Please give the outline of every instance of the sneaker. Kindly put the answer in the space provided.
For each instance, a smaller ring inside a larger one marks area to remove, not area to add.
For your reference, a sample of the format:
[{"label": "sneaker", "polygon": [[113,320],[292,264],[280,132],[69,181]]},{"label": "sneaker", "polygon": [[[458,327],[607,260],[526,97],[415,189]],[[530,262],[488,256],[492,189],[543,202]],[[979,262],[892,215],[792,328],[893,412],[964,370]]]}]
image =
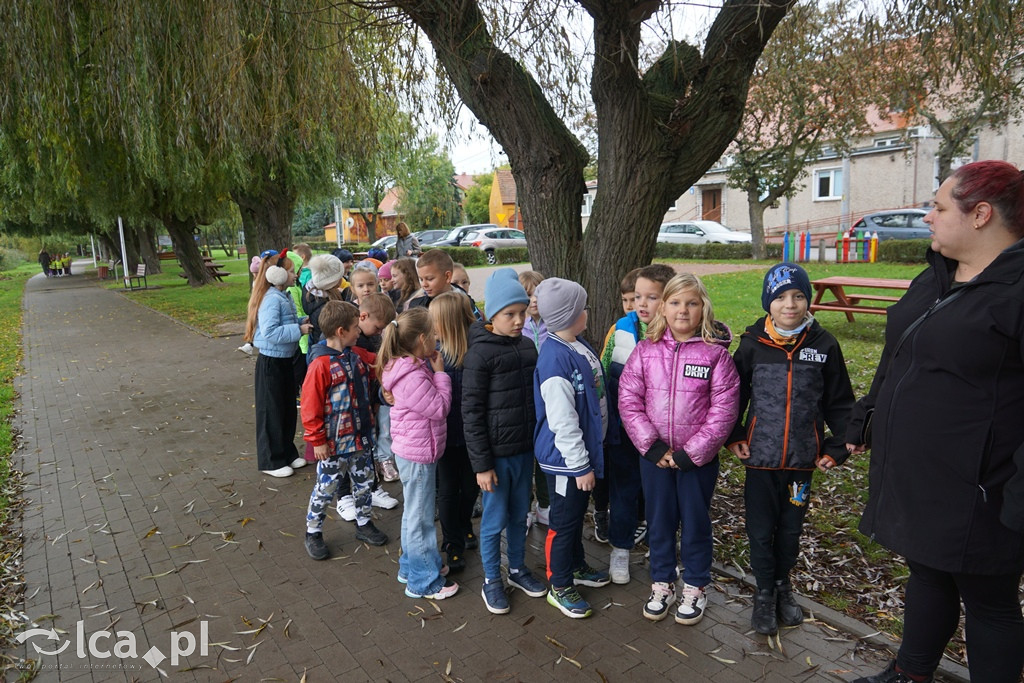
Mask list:
[{"label": "sneaker", "polygon": [[306,466],[308,463],[304,458],[300,457],[291,462],[290,465],[291,468],[296,469]]},{"label": "sneaker", "polygon": [[536,523],[545,526],[549,526],[549,507],[543,507],[537,506],[535,510],[535,519]]},{"label": "sneaker", "polygon": [[367,543],[374,546],[382,546],[388,543],[388,536],[383,532],[376,528],[373,522],[369,521],[364,525],[358,526],[355,536],[357,540]]},{"label": "sneaker", "polygon": [[237,347],[237,351],[244,353],[247,355],[252,356],[253,354],[254,348],[252,344],[246,341],[241,347]]},{"label": "sneaker", "polygon": [[641,521],[638,525],[635,531],[634,536],[634,545],[642,543],[646,540],[648,530],[646,521]]},{"label": "sneaker", "polygon": [[694,625],[701,621],[704,615],[706,609],[707,599],[705,588],[698,587],[683,583],[682,595],[680,601],[675,617],[676,623],[687,625]]},{"label": "sneaker", "polygon": [[505,614],[509,612],[510,608],[505,587],[502,581],[499,579],[492,581],[484,581],[481,592],[485,605],[488,611],[493,614]]},{"label": "sneaker", "polygon": [[[864,677],[856,679],[851,683],[913,683],[913,680],[906,674],[896,670],[896,663],[893,659],[885,670],[873,676]],[[934,677],[928,676],[922,683],[933,683]]]},{"label": "sneaker", "polygon": [[350,494],[350,495],[343,496],[338,500],[337,507],[337,511],[342,520],[350,522],[354,522],[356,519],[356,509],[354,496]]},{"label": "sneaker", "polygon": [[289,477],[294,474],[294,469],[290,466],[287,465],[273,470],[261,470],[262,473],[272,477],[281,478]]},{"label": "sneaker", "polygon": [[384,509],[393,509],[399,505],[399,501],[390,495],[387,491],[379,487],[372,491],[371,496],[371,500],[372,506],[378,507]]},{"label": "sneaker", "polygon": [[610,578],[613,583],[622,585],[628,584],[630,580],[629,563],[630,559],[628,550],[613,547],[611,551],[609,571]]},{"label": "sneaker", "polygon": [[676,600],[674,583],[664,582],[656,582],[652,584],[652,591],[647,603],[644,605],[643,612],[644,617],[653,621],[660,621],[667,615],[668,609]]},{"label": "sneaker", "polygon": [[467,550],[473,550],[478,548],[479,544],[478,540],[474,533],[470,532],[466,534],[465,542],[465,546]]},{"label": "sneaker", "polygon": [[594,528],[594,538],[596,542],[608,544],[609,540],[608,533],[609,515],[608,511],[595,511],[594,516],[595,525]]},{"label": "sneaker", "polygon": [[305,547],[310,557],[315,560],[324,560],[328,558],[330,553],[323,538],[322,532],[311,533],[307,531],[305,538]]},{"label": "sneaker", "polygon": [[[441,577],[446,577],[449,573],[450,570],[448,565],[442,565],[439,573]],[[407,577],[400,574],[398,574],[397,579],[399,583],[404,585],[408,583]]]},{"label": "sneaker", "polygon": [[435,600],[441,600],[451,597],[457,593],[459,587],[457,583],[450,581],[446,579],[441,587],[434,592],[423,594],[417,594],[413,592],[407,587],[405,591],[406,596],[413,598],[423,598]]},{"label": "sneaker", "polygon": [[474,505],[472,516],[474,518],[479,518],[482,516],[483,508],[482,502],[482,498],[479,494]]},{"label": "sneaker", "polygon": [[399,480],[400,476],[393,458],[388,458],[388,459],[378,462],[381,476],[385,482],[394,482]]},{"label": "sneaker", "polygon": [[602,587],[610,583],[610,579],[607,573],[593,568],[584,563],[584,565],[573,573],[573,581],[575,585],[582,585],[592,587]]},{"label": "sneaker", "polygon": [[520,589],[530,597],[535,598],[545,597],[547,590],[547,586],[535,577],[532,574],[528,569],[523,568],[519,570],[509,572],[508,577],[509,586]]},{"label": "sneaker", "polygon": [[776,613],[777,596],[775,591],[770,589],[764,589],[755,591],[751,622],[751,626],[753,630],[762,635],[772,635],[778,632],[778,624]]},{"label": "sneaker", "polygon": [[571,585],[564,588],[552,588],[548,591],[546,600],[551,605],[557,608],[565,615],[571,618],[577,619],[589,617],[592,613],[591,606],[582,598],[575,586]]},{"label": "sneaker", "polygon": [[447,552],[448,561],[447,565],[451,573],[457,573],[463,571],[466,567],[466,561],[464,557],[453,552]]},{"label": "sneaker", "polygon": [[775,585],[776,589],[776,612],[779,622],[786,626],[797,626],[803,622],[804,616],[801,608],[797,603],[794,597],[791,584],[787,581],[776,581]]}]

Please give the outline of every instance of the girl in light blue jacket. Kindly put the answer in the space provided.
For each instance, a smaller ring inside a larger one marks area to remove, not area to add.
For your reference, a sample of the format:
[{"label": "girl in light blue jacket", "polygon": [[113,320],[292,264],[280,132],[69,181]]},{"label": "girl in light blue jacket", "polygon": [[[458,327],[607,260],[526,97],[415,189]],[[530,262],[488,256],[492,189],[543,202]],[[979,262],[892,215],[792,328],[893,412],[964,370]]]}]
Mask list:
[{"label": "girl in light blue jacket", "polygon": [[263,253],[260,270],[255,279],[248,307],[246,336],[260,351],[254,372],[257,456],[259,469],[264,473],[276,477],[289,477],[295,469],[306,464],[294,445],[297,414],[294,364],[300,337],[311,329],[308,318],[298,319],[292,299],[285,291],[295,280],[294,266],[285,254],[271,250]]}]

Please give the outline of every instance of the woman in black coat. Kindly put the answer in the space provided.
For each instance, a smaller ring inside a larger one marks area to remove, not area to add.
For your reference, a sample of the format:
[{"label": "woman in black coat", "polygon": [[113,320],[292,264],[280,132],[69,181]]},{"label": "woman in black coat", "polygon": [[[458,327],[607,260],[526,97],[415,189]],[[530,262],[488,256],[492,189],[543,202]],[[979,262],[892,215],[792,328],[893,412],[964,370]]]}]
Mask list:
[{"label": "woman in black coat", "polygon": [[869,498],[860,526],[862,532],[906,559],[911,572],[906,588],[903,640],[896,660],[883,672],[858,683],[930,682],[946,645],[959,623],[961,599],[965,607],[967,652],[972,680],[987,683],[1017,683],[1024,665],[1024,627],[1018,595],[1024,560],[1024,180],[1022,173],[1006,162],[986,161],[962,166],[938,188],[933,209],[925,218],[932,232],[930,267],[919,275],[903,298],[888,311],[884,350],[869,394],[857,404],[847,437],[854,452],[872,449],[869,477]]}]

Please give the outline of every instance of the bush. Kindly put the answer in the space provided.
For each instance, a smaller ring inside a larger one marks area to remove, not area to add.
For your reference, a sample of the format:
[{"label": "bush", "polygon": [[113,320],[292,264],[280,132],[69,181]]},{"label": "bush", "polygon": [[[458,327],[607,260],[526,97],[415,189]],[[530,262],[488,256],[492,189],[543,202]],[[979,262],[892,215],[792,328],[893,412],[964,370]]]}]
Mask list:
[{"label": "bush", "polygon": [[449,254],[454,262],[460,263],[468,267],[472,266],[487,265],[486,256],[482,250],[474,247],[438,247],[426,246],[422,248],[424,252],[431,249],[439,249]]},{"label": "bush", "polygon": [[516,263],[531,262],[529,252],[527,247],[502,247],[495,250],[496,262],[499,264],[512,264]]},{"label": "bush", "polygon": [[930,247],[931,239],[916,239],[914,240],[889,240],[878,243],[877,262],[900,263],[926,263],[926,255]]},{"label": "bush", "polygon": [[5,248],[0,248],[0,270],[11,270],[29,261],[26,254],[17,249]]},{"label": "bush", "polygon": [[[655,258],[672,259],[734,260],[752,259],[752,245],[748,243],[732,244],[687,244],[657,243],[655,253]],[[781,247],[778,252],[781,254]]]}]

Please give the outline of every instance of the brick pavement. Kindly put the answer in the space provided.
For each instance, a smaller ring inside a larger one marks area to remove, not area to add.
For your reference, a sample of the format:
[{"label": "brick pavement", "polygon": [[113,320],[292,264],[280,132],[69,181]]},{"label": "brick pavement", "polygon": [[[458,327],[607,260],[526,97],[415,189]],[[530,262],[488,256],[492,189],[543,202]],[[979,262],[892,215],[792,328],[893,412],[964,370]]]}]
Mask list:
[{"label": "brick pavement", "polygon": [[[633,581],[628,585],[584,590],[596,608],[593,618],[577,621],[564,618],[542,600],[513,593],[511,615],[491,616],[481,604],[479,558],[471,555],[460,595],[436,603],[406,598],[395,579],[401,509],[376,512],[378,525],[393,538],[384,549],[355,544],[354,527],[331,516],[324,531],[335,558],[316,564],[305,555],[302,540],[312,467],[282,481],[259,474],[254,457],[251,359],[235,351],[239,339],[209,339],[82,276],[49,281],[40,276],[28,281],[25,299],[25,373],[18,381],[23,446],[14,460],[26,473],[25,549],[26,613],[41,627],[63,629],[58,642],[35,636],[29,643],[49,651],[70,642],[59,656],[37,656],[27,643],[18,654],[41,661],[40,680],[158,680],[160,674],[140,657],[152,646],[169,656],[173,630],[182,646],[207,623],[211,645],[207,653],[158,664],[172,680],[224,680],[393,681],[442,680],[450,662],[451,679],[470,681],[680,680],[702,682],[846,680],[880,669],[881,656],[818,621],[781,633],[782,652],[749,631],[749,590],[725,578],[711,591],[709,615],[696,627],[646,622],[640,612],[648,591],[643,553],[633,553]],[[79,632],[105,650],[128,646],[128,631],[136,640],[138,659],[78,657],[74,640]],[[535,529],[529,538],[528,561],[541,572],[543,535]],[[607,547],[587,542],[592,564],[607,566]],[[402,492],[398,483],[386,485],[396,497]],[[109,638],[95,635],[106,629],[120,633]],[[134,667],[120,674],[111,666]]]}]

